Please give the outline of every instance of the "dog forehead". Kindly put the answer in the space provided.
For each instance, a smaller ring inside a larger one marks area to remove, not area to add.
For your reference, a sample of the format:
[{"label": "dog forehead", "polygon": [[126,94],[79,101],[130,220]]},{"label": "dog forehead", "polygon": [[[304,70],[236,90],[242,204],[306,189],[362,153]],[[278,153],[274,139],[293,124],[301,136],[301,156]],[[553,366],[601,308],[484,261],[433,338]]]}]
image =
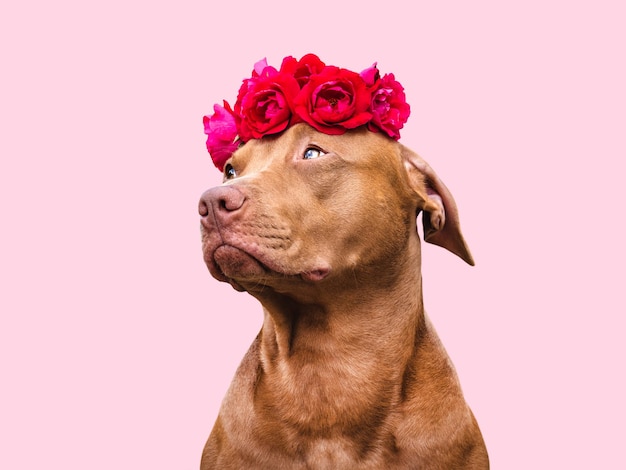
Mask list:
[{"label": "dog forehead", "polygon": [[247,142],[234,153],[233,158],[236,160],[248,160],[254,157],[266,159],[266,158],[276,154],[282,155],[291,150],[300,142],[312,134],[313,129],[309,130],[308,126],[296,125],[279,134],[266,136],[259,139],[252,139]]},{"label": "dog forehead", "polygon": [[314,139],[315,137],[322,138],[327,136],[317,131],[311,127],[303,123],[299,123],[276,135],[265,136],[259,139],[253,139],[247,142],[239,151],[241,153],[246,150],[254,152],[262,152],[265,154],[288,151],[302,143]]},{"label": "dog forehead", "polygon": [[321,132],[304,123],[298,123],[279,134],[256,139],[252,139],[235,152],[232,162],[236,169],[245,167],[248,175],[256,174],[272,168],[280,168],[280,172],[289,171],[298,171],[303,167],[287,164],[288,161],[296,161],[310,145],[330,154],[330,161],[322,163],[321,159],[317,171],[333,168],[341,164],[351,166],[355,172],[358,167],[367,172],[351,173],[351,174],[376,179],[392,179],[396,182],[402,169],[400,146],[398,142],[379,133],[371,131],[364,127],[349,130],[342,134],[332,135]]}]

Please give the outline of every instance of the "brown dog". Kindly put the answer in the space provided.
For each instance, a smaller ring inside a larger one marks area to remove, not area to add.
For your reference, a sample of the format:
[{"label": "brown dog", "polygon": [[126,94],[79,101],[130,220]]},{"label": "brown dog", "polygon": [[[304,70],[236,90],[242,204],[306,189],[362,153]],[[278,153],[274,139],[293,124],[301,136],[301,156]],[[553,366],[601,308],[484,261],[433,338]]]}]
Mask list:
[{"label": "brown dog", "polygon": [[382,135],[362,129],[335,136],[320,133],[305,124],[297,124],[280,135],[247,142],[225,167],[225,183],[204,193],[200,202],[204,257],[212,276],[256,297],[264,307],[264,325],[235,375],[203,453],[201,469],[488,469],[488,457],[479,428],[463,396],[455,371],[422,306],[420,241],[415,227],[416,215],[423,210],[425,240],[447,248],[470,264],[474,263],[460,232],[457,211],[452,196],[426,162],[402,145]]}]

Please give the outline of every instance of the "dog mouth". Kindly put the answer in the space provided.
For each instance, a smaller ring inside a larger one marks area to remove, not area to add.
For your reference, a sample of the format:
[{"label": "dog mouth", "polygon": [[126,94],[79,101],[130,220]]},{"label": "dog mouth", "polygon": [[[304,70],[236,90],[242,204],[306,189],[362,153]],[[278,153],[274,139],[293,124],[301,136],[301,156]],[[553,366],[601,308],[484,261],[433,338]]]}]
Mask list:
[{"label": "dog mouth", "polygon": [[222,244],[215,249],[210,256],[205,258],[210,271],[216,279],[230,283],[236,290],[243,291],[242,282],[252,281],[258,284],[268,279],[277,277],[281,279],[296,278],[310,282],[318,282],[326,278],[330,272],[329,268],[323,267],[297,272],[291,272],[283,267],[262,261],[247,250],[228,244]]},{"label": "dog mouth", "polygon": [[267,267],[257,259],[242,249],[229,245],[221,245],[214,250],[213,259],[217,268],[219,268],[221,274],[227,278],[247,278],[263,276],[270,271]]}]

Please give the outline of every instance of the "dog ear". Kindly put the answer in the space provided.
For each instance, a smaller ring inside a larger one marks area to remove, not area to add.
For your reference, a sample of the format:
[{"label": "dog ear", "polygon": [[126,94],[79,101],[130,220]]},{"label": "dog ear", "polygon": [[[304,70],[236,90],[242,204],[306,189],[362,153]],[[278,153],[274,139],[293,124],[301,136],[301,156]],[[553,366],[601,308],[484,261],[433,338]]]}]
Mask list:
[{"label": "dog ear", "polygon": [[457,207],[451,193],[427,162],[414,152],[406,147],[401,146],[403,163],[408,174],[411,185],[421,200],[421,207],[424,212],[422,219],[423,223],[425,241],[442,247],[457,255],[469,264],[474,266],[474,260],[464,239],[461,232]]}]

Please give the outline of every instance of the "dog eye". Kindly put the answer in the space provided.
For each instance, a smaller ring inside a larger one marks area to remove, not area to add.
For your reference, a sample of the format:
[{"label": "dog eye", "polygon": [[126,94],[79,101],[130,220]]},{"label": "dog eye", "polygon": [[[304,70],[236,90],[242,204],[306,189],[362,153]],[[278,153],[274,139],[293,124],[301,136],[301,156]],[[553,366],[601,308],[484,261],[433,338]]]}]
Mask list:
[{"label": "dog eye", "polygon": [[224,174],[226,179],[231,179],[236,177],[238,175],[237,174],[233,166],[229,163],[224,167]]},{"label": "dog eye", "polygon": [[309,147],[304,151],[303,158],[306,159],[314,159],[322,156],[326,153],[317,148],[313,147]]}]

